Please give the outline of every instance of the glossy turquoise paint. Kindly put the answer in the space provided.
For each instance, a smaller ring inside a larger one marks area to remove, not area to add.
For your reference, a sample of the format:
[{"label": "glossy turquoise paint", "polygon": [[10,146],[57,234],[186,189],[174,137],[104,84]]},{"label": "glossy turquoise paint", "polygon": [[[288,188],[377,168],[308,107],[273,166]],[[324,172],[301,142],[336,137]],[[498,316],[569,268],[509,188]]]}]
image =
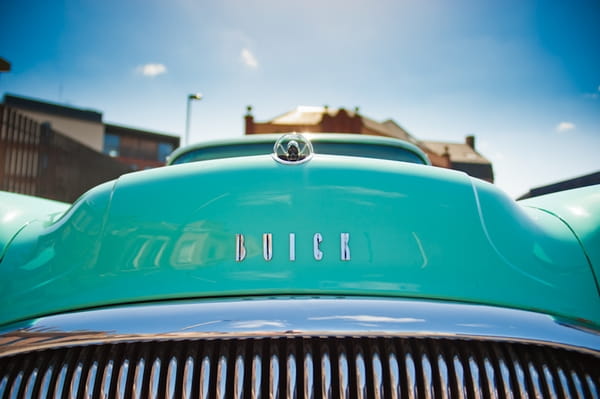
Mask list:
[{"label": "glossy turquoise paint", "polygon": [[[425,166],[390,161],[319,155],[303,165],[280,165],[268,155],[191,163],[126,175],[87,194],[60,220],[51,226],[33,222],[21,231],[9,247],[0,268],[4,277],[0,283],[0,325],[43,315],[112,304],[183,298],[289,294],[417,297],[503,306],[539,311],[600,327],[600,301],[588,262],[575,236],[561,220],[541,210],[520,208],[491,185],[471,179],[462,173]],[[245,234],[247,255],[243,262],[235,262],[235,234]],[[261,234],[273,233],[273,260],[263,260]],[[350,233],[351,261],[340,260],[340,233]],[[313,234],[322,234],[324,259],[318,262],[313,256]],[[288,233],[296,235],[296,261],[289,261]]]},{"label": "glossy turquoise paint", "polygon": [[0,260],[2,258],[6,247],[17,232],[27,224],[33,221],[37,221],[44,225],[50,224],[69,208],[70,204],[18,194],[0,191]]},{"label": "glossy turquoise paint", "polygon": [[583,247],[593,268],[598,286],[600,286],[600,185],[595,185],[537,197],[522,201],[520,202],[526,206],[543,210],[554,215],[564,221],[573,231],[577,236]]}]

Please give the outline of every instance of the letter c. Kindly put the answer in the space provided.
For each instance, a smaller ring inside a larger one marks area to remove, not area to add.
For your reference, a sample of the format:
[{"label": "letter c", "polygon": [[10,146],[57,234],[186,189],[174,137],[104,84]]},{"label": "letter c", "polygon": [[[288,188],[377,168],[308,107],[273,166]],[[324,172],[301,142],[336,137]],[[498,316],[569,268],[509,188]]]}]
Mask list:
[{"label": "letter c", "polygon": [[313,251],[315,260],[320,261],[323,257],[323,253],[320,249],[320,245],[323,241],[322,235],[319,233],[315,233],[313,239]]}]

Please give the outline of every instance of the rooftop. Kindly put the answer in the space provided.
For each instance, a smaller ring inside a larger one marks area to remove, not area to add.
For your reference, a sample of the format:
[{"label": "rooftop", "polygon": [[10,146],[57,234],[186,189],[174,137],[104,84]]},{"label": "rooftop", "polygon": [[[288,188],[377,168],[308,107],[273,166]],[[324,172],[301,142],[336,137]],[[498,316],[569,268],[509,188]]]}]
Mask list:
[{"label": "rooftop", "polygon": [[323,106],[299,106],[294,109],[272,119],[266,122],[279,125],[318,125],[322,120],[324,115],[328,115],[334,118],[338,113],[343,112],[350,118],[360,117],[363,124],[366,128],[386,136],[398,138],[416,144],[419,142],[404,129],[394,121],[390,119],[382,123],[374,120],[358,113],[358,109],[352,110],[347,110],[343,108],[335,108]]},{"label": "rooftop", "polygon": [[450,156],[451,162],[472,163],[488,164],[491,162],[466,143],[439,142],[435,141],[421,141],[420,144],[438,155],[443,155],[447,152]]},{"label": "rooftop", "polygon": [[102,113],[94,110],[77,108],[26,97],[18,96],[5,93],[3,103],[14,108],[47,114],[82,120],[92,122],[102,123]]},{"label": "rooftop", "polygon": [[114,124],[105,123],[105,132],[109,134],[125,135],[134,136],[140,137],[141,136],[146,138],[155,140],[159,140],[159,139],[175,143],[179,146],[179,136],[139,129],[137,128]]}]

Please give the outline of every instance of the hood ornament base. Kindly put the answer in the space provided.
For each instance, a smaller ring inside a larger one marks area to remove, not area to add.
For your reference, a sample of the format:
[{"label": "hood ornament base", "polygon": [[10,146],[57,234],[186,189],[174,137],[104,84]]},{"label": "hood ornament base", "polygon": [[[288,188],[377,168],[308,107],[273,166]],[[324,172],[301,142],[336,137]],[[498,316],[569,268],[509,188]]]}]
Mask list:
[{"label": "hood ornament base", "polygon": [[310,140],[301,134],[297,133],[289,133],[291,134],[286,134],[280,137],[276,142],[273,149],[273,158],[278,162],[285,164],[299,164],[307,162],[312,158],[314,151]]}]

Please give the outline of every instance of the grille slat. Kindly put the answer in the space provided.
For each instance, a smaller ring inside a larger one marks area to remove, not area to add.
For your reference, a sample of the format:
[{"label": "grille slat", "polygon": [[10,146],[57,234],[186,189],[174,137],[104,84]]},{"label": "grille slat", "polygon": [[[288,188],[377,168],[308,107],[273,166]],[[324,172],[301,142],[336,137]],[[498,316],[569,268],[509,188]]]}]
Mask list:
[{"label": "grille slat", "polygon": [[321,357],[321,371],[322,379],[321,377],[322,392],[321,397],[325,399],[332,398],[332,367],[328,348],[324,345],[321,349],[322,356]]},{"label": "grille slat", "polygon": [[402,384],[405,388],[407,395],[402,397],[407,397],[410,399],[415,399],[418,392],[418,388],[416,382],[417,377],[416,376],[415,364],[413,360],[413,356],[409,353],[404,353],[405,367],[405,376],[404,380]]},{"label": "grille slat", "polygon": [[33,369],[29,378],[26,387],[24,395],[24,398],[28,398],[28,399],[33,397],[33,393],[36,382],[38,378],[37,377],[37,369]]},{"label": "grille slat", "polygon": [[395,353],[390,351],[388,361],[388,367],[384,369],[389,373],[389,377],[388,381],[389,383],[387,391],[389,392],[389,398],[394,399],[398,399],[399,395],[398,389],[400,378],[400,371],[398,365],[398,361]]},{"label": "grille slat", "polygon": [[209,396],[210,377],[211,369],[209,356],[204,356],[202,362],[199,382],[200,380],[200,393],[199,397],[202,399],[208,398]]},{"label": "grille slat", "polygon": [[372,397],[376,399],[380,399],[384,398],[383,375],[383,370],[381,362],[379,355],[376,351],[372,351],[372,363],[371,361],[372,369],[372,374],[373,388],[374,392]]},{"label": "grille slat", "polygon": [[339,391],[339,397],[345,399],[349,397],[350,387],[348,358],[341,344],[338,347],[338,374],[337,372]]},{"label": "grille slat", "polygon": [[309,351],[305,351],[304,356],[304,365],[302,370],[304,378],[303,385],[303,397],[309,399],[313,399],[314,385],[313,375],[314,371],[313,366],[313,361],[311,353]]},{"label": "grille slat", "polygon": [[435,385],[439,390],[439,398],[444,399],[448,398],[447,394],[448,390],[448,369],[446,361],[442,355],[438,353],[437,358],[437,362],[436,366],[437,370],[436,372],[437,380]]},{"label": "grille slat", "polygon": [[336,338],[282,337],[271,339],[261,338],[107,344],[80,348],[47,350],[0,359],[0,398],[178,398],[355,398],[523,398],[532,397],[565,398],[599,398],[600,376],[600,357],[556,348],[504,342],[478,342],[462,340],[401,338]]},{"label": "grille slat", "polygon": [[454,354],[453,357],[452,365],[454,373],[453,384],[455,391],[456,397],[462,399],[466,397],[466,382],[463,364],[457,354]]},{"label": "grille slat", "polygon": [[23,380],[23,372],[19,372],[16,377],[13,385],[10,392],[10,399],[15,399],[19,397],[19,392],[21,388],[22,378]]}]

